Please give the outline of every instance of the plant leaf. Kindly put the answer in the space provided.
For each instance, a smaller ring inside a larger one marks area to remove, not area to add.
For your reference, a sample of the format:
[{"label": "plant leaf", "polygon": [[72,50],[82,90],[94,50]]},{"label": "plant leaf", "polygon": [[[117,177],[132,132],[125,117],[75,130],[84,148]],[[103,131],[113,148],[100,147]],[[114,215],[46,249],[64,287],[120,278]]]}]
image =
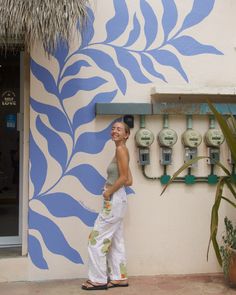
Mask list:
[{"label": "plant leaf", "polygon": [[80,126],[87,123],[92,121],[95,117],[96,116],[95,111],[95,104],[99,102],[107,103],[112,101],[116,95],[117,94],[117,90],[110,92],[103,92],[96,95],[89,104],[84,107],[81,108],[76,111],[73,118],[73,128],[74,130]]},{"label": "plant leaf", "polygon": [[192,159],[193,160],[188,161],[181,166],[173,175],[169,181],[164,187],[160,195],[162,195],[170,184],[172,183],[175,178],[187,168],[193,164],[193,163],[197,162],[202,159],[207,159],[210,157],[203,156],[199,156]]},{"label": "plant leaf", "polygon": [[174,0],[162,0],[163,8],[162,27],[163,27],[164,35],[164,43],[168,38],[170,33],[176,25],[177,21],[178,13],[175,2]]},{"label": "plant leaf", "polygon": [[90,91],[95,89],[107,82],[106,80],[97,76],[90,78],[78,78],[72,79],[66,82],[63,86],[61,91],[60,96],[62,100],[74,96],[77,92],[82,90],[85,91]]},{"label": "plant leaf", "polygon": [[67,57],[69,51],[69,47],[68,42],[62,41],[64,40],[59,40],[57,45],[55,49],[55,51],[53,51],[53,55],[57,60],[60,66],[60,69],[62,69],[64,65],[66,57]]},{"label": "plant leaf", "polygon": [[126,29],[128,25],[129,17],[127,5],[125,0],[113,0],[115,13],[114,17],[108,21],[106,27],[107,37],[105,41],[103,42],[111,42],[118,38]]},{"label": "plant leaf", "polygon": [[78,60],[80,61],[77,61],[72,64],[66,68],[63,74],[61,79],[65,77],[77,75],[80,71],[82,67],[90,67],[90,64],[86,61],[82,60]]},{"label": "plant leaf", "polygon": [[131,76],[136,82],[144,84],[146,83],[150,83],[151,82],[142,72],[140,68],[140,66],[135,57],[125,49],[116,47],[115,49],[117,56],[118,61],[120,65],[128,70]]},{"label": "plant leaf", "polygon": [[146,71],[147,71],[154,76],[164,81],[165,82],[167,82],[164,76],[160,73],[155,70],[153,63],[149,56],[145,55],[146,54],[141,54],[141,62]]},{"label": "plant leaf", "polygon": [[88,6],[87,9],[87,21],[85,25],[85,26],[80,27],[78,22],[77,26],[77,30],[78,28],[80,32],[82,37],[82,42],[80,48],[84,48],[84,47],[88,46],[88,45],[91,41],[94,35],[94,21],[95,19],[93,11]]},{"label": "plant leaf", "polygon": [[180,30],[179,29],[180,32],[199,23],[205,18],[207,17],[212,10],[214,6],[215,0],[194,0],[192,9],[191,10],[184,20],[183,24]]},{"label": "plant leaf", "polygon": [[48,269],[48,265],[44,257],[43,256],[42,248],[38,239],[35,237],[29,234],[28,237],[28,249],[29,255],[33,264],[38,268],[41,269]]},{"label": "plant leaf", "polygon": [[212,242],[215,252],[217,259],[221,267],[222,265],[222,259],[220,254],[219,247],[217,240],[218,224],[219,219],[218,217],[219,207],[221,202],[223,189],[226,179],[226,177],[221,177],[217,185],[216,193],[215,196],[215,200],[214,204],[212,208],[211,216],[210,235],[207,252],[207,261],[208,259],[209,251],[211,242]]},{"label": "plant leaf", "polygon": [[39,147],[36,143],[31,132],[30,133],[30,161],[31,165],[30,172],[30,178],[34,186],[34,195],[33,197],[39,193],[45,181],[47,173],[47,162],[45,157],[43,153]]},{"label": "plant leaf", "polygon": [[31,209],[29,209],[29,227],[30,229],[34,229],[39,231],[43,239],[45,244],[49,251],[56,254],[61,255],[65,257],[69,260],[75,263],[80,264],[84,264],[80,255],[76,250],[72,248],[66,240],[65,237],[59,227],[52,221],[47,217],[40,214],[36,212]]},{"label": "plant leaf", "polygon": [[236,203],[232,202],[231,200],[227,198],[222,196],[222,200],[223,199],[233,206],[235,209],[236,207]]},{"label": "plant leaf", "polygon": [[71,135],[71,130],[69,125],[68,120],[65,115],[61,110],[54,106],[46,104],[44,104],[35,100],[31,97],[30,104],[31,106],[36,112],[47,115],[49,121],[52,127],[56,130],[60,132],[64,132]]},{"label": "plant leaf", "polygon": [[230,128],[229,127],[223,116],[219,113],[210,101],[208,101],[209,108],[210,108],[216,119],[225,137],[226,141],[231,153],[233,158],[236,164],[236,139],[234,134]]},{"label": "plant leaf", "polygon": [[[100,174],[94,167],[88,164],[81,164],[67,172],[66,175],[71,175],[77,178],[85,188],[87,190],[91,193],[95,195],[101,195],[102,193],[102,189],[104,186],[105,182],[105,178],[102,176]],[[90,180],[92,179],[93,181]]]},{"label": "plant leaf", "polygon": [[62,171],[64,171],[67,161],[67,149],[66,145],[60,136],[55,132],[51,129],[46,126],[42,121],[39,116],[38,116],[36,120],[36,125],[37,129],[40,133],[47,141],[49,154],[59,163],[62,169]]},{"label": "plant leaf", "polygon": [[133,19],[133,28],[130,33],[129,36],[127,43],[123,46],[126,47],[133,45],[137,40],[140,34],[141,28],[140,24],[137,18],[136,14],[135,12]]},{"label": "plant leaf", "polygon": [[158,24],[156,15],[153,10],[152,8],[146,0],[141,0],[143,1],[140,1],[141,10],[143,15],[145,24],[144,25],[144,30],[146,38],[146,44],[145,49],[149,48],[150,46],[154,41],[157,35],[158,31]]},{"label": "plant leaf", "polygon": [[58,90],[54,78],[50,72],[45,68],[37,63],[32,59],[31,60],[31,71],[36,78],[42,83],[44,87],[48,92],[57,96],[58,94]]},{"label": "plant leaf", "polygon": [[173,68],[180,73],[180,74],[184,79],[187,83],[188,82],[188,78],[180,63],[180,62],[176,55],[175,55],[171,52],[167,50],[163,50],[156,49],[152,50],[146,52],[150,54],[157,60],[157,62],[160,64],[165,66],[169,66]]},{"label": "plant leaf", "polygon": [[75,150],[75,152],[82,152],[90,154],[96,154],[102,151],[104,147],[108,140],[110,140],[111,127],[114,123],[113,121],[110,125],[103,130],[99,132],[86,132],[81,134],[78,139],[76,143]]},{"label": "plant leaf", "polygon": [[57,192],[59,193],[53,193],[41,196],[36,199],[40,201],[47,207],[47,208],[52,215],[56,217],[68,217],[73,216],[77,217],[86,225],[90,227],[92,227],[98,215],[98,213],[87,208],[78,201],[77,201],[73,198],[67,194],[65,193]]},{"label": "plant leaf", "polygon": [[223,53],[216,49],[214,46],[206,45],[200,43],[193,38],[189,36],[180,36],[180,37],[173,39],[171,39],[168,43],[175,47],[181,54],[187,56],[191,56],[196,55],[209,53],[210,54],[223,55]]},{"label": "plant leaf", "polygon": [[98,67],[105,71],[110,73],[113,77],[122,93],[124,94],[126,93],[127,85],[126,79],[122,71],[115,65],[114,60],[111,56],[106,53],[100,50],[94,49],[88,48],[90,49],[83,49],[82,53],[87,55],[96,63]]}]

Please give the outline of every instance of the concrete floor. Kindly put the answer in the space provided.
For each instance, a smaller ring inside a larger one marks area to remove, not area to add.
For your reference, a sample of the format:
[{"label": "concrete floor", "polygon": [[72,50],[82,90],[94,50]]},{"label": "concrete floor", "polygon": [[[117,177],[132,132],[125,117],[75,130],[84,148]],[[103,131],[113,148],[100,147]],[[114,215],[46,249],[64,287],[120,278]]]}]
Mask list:
[{"label": "concrete floor", "polygon": [[[222,275],[217,275],[200,275],[164,276],[131,277],[129,280],[130,286],[126,288],[117,288],[99,291],[93,291],[92,294],[97,294],[101,295],[105,294],[134,295],[142,294],[143,295],[222,295],[220,294],[229,295],[236,295],[236,289],[232,289],[225,285],[224,280]],[[35,294],[40,295],[77,295],[88,294],[88,292],[81,289],[81,285],[84,280],[80,279],[74,280],[65,280],[37,282],[24,282],[4,283],[0,283],[0,295],[33,295]]]}]

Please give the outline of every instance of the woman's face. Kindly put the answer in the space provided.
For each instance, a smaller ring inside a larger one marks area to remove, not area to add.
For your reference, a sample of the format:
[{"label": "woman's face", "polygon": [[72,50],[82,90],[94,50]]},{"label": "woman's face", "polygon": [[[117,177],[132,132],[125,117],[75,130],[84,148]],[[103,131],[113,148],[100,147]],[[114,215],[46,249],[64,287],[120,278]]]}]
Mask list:
[{"label": "woman's face", "polygon": [[128,135],[125,130],[125,126],[120,122],[115,122],[117,123],[114,123],[112,127],[111,134],[112,140],[116,142],[121,141],[126,141],[126,140],[128,137]]}]

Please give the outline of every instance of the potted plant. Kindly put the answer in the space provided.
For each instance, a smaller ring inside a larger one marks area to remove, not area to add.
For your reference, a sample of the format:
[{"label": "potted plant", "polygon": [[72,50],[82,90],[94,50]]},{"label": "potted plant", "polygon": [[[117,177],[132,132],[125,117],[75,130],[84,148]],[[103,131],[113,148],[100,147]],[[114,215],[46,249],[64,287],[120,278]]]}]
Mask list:
[{"label": "potted plant", "polygon": [[236,226],[234,225],[233,225],[232,221],[225,217],[224,221],[225,227],[225,232],[223,236],[222,237],[223,243],[221,247],[220,248],[220,254],[221,252],[223,270],[226,282],[232,287],[236,287]]},{"label": "potted plant", "polygon": [[[224,164],[220,162],[214,163],[219,166],[225,174],[220,177],[216,187],[215,198],[211,211],[210,234],[209,242],[207,252],[207,260],[208,258],[209,248],[212,242],[216,256],[219,263],[223,267],[227,278],[229,273],[234,275],[230,275],[230,280],[235,279],[235,282],[230,282],[231,286],[236,286],[236,263],[231,262],[236,260],[236,231],[234,231],[232,223],[227,217],[226,220],[226,234],[223,238],[223,244],[221,250],[218,243],[217,238],[219,219],[219,209],[222,201],[226,201],[229,205],[236,209],[236,180],[235,175],[230,172]],[[236,163],[236,121],[235,116],[231,115],[226,118],[218,112],[212,103],[208,102],[209,107],[216,119],[225,137],[227,144],[232,156],[234,163]],[[202,157],[197,157],[187,162],[177,171],[174,174],[170,180],[164,188],[161,194],[162,195],[166,189],[178,175],[192,164],[202,159],[206,159],[207,157],[200,156]],[[227,187],[230,195],[224,196],[225,191],[224,188]],[[229,254],[232,248],[233,255]],[[225,269],[229,266],[230,270]]]}]

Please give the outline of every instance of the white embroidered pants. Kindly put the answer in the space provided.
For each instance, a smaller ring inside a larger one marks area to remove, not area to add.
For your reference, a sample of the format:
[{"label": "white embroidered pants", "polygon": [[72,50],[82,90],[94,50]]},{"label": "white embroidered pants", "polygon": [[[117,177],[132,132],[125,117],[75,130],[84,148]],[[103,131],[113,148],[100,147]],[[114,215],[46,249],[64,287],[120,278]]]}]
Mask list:
[{"label": "white embroidered pants", "polygon": [[96,220],[94,227],[89,237],[88,254],[89,252],[89,268],[88,277],[92,282],[107,283],[108,277],[112,280],[123,280],[127,278],[126,265],[125,251],[123,233],[123,220],[127,205],[127,197],[124,186],[112,195],[110,202],[104,200],[103,208]]}]

